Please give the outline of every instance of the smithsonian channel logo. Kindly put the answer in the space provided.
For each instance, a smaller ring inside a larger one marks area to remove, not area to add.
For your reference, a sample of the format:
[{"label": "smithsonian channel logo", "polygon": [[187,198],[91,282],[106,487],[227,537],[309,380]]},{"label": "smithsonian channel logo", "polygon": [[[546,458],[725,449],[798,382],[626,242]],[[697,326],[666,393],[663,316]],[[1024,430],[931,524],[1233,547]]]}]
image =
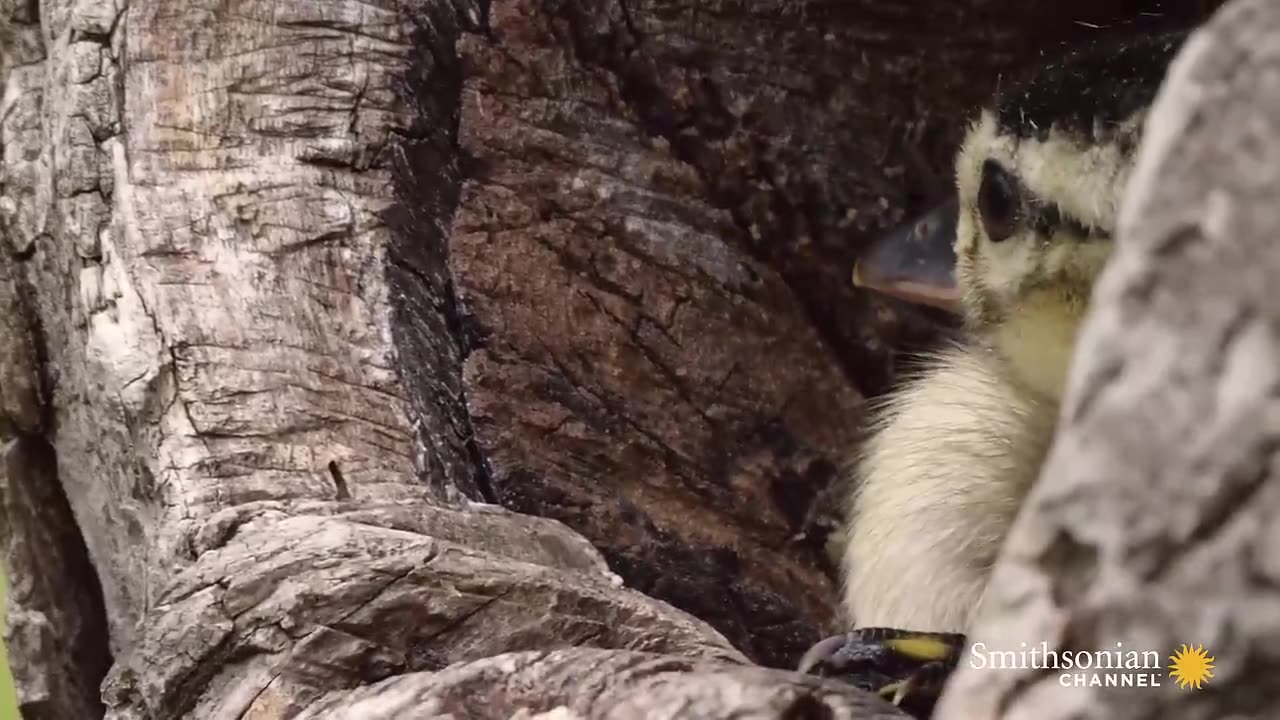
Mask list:
[{"label": "smithsonian channel logo", "polygon": [[1069,651],[1050,650],[1044,641],[1038,647],[1021,643],[1021,650],[989,651],[984,643],[975,643],[970,648],[970,666],[977,669],[1028,669],[1044,671],[1058,671],[1058,682],[1065,687],[1160,687],[1169,682],[1183,688],[1199,689],[1213,677],[1213,657],[1208,655],[1202,646],[1183,645],[1165,660],[1157,650],[1126,650],[1120,641],[1113,650]]}]

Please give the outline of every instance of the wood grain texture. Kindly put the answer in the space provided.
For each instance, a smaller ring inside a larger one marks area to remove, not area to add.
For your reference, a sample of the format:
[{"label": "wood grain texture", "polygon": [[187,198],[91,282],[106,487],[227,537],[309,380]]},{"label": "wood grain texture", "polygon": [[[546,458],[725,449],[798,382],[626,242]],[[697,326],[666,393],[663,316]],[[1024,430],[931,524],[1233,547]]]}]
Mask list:
[{"label": "wood grain texture", "polygon": [[[593,541],[628,583],[708,620],[758,662],[787,668],[815,640],[841,627],[826,544],[841,512],[839,471],[857,444],[866,400],[884,391],[893,376],[894,349],[927,336],[924,319],[850,287],[850,268],[858,245],[917,208],[925,181],[905,158],[913,152],[930,160],[947,183],[953,140],[971,108],[984,100],[1002,72],[1022,72],[1068,42],[1142,31],[1137,4],[1029,10],[1021,3],[765,4],[636,2],[603,0],[517,0],[494,4],[481,30],[463,35],[458,174],[464,178],[448,256],[468,351],[462,371],[468,408],[493,500],[522,511],[558,518]],[[943,31],[981,15],[984,25],[975,38]],[[964,67],[971,82],[957,83],[947,67]],[[1149,26],[1187,19],[1170,15],[1146,19]]]},{"label": "wood grain texture", "polygon": [[[38,718],[48,679],[69,688],[49,717],[73,717],[92,704],[108,655],[107,718],[283,718],[410,691],[433,699],[488,690],[483,701],[516,715],[574,711],[599,718],[698,713],[768,717],[884,716],[894,712],[856,692],[748,663],[788,666],[810,642],[840,625],[824,543],[838,516],[836,468],[855,443],[865,401],[892,381],[897,348],[928,339],[931,321],[849,288],[849,263],[859,244],[922,204],[906,147],[943,168],[961,118],[1008,72],[1091,33],[1140,33],[1143,2],[1090,1],[1068,10],[1013,1],[692,5],[584,0],[516,0],[495,4],[417,0],[0,0],[3,273],[0,277],[0,431],[57,459],[7,470],[5,539],[16,589],[15,627],[18,636],[55,617],[60,642],[13,644],[23,710]],[[589,677],[611,700],[570,697],[573,678]],[[36,478],[28,504],[12,483]],[[82,664],[70,636],[90,638]],[[50,527],[78,542],[50,542]]]},{"label": "wood grain texture", "polygon": [[[407,717],[453,717],[540,720],[625,720],[660,717],[681,720],[731,716],[735,718],[772,719],[886,720],[904,717],[890,705],[836,682],[756,667],[731,667],[708,662],[635,652],[607,652],[579,649],[506,654],[452,667],[438,674],[406,674],[357,692],[321,699],[298,720],[335,720],[356,717],[378,720]],[[474,700],[478,693],[488,693],[495,701],[481,706]],[[494,697],[494,684],[509,688]]]}]

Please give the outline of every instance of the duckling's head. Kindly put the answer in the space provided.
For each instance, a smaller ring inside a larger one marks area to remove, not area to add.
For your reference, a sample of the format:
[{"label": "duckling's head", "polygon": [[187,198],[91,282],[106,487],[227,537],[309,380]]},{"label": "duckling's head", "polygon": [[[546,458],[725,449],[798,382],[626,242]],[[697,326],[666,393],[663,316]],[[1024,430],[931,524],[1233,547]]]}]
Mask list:
[{"label": "duckling's head", "polygon": [[[1014,376],[1032,389],[1050,397],[1061,397],[1078,327],[1084,316],[1094,281],[1110,255],[1120,200],[1131,170],[1146,112],[1182,36],[1164,35],[1116,47],[1088,49],[1044,69],[1014,92],[1002,93],[995,108],[984,110],[969,128],[955,160],[956,200],[946,211],[958,214],[952,225],[935,221],[921,227],[954,227],[954,236],[936,239],[951,244],[954,272],[954,300],[970,328],[1006,359]],[[928,245],[923,237],[914,238],[917,246]]]}]

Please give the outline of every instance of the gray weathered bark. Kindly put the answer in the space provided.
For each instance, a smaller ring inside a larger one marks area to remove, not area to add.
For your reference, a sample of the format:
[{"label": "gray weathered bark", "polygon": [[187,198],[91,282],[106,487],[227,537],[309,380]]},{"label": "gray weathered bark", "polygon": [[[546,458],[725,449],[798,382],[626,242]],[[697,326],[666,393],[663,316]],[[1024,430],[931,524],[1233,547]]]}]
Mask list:
[{"label": "gray weathered bark", "polygon": [[1280,711],[1276,680],[1280,626],[1280,567],[1280,445],[1280,243],[1280,5],[1266,0],[1236,0],[1190,41],[1174,64],[1154,108],[1121,219],[1118,253],[1096,290],[1096,307],[1084,332],[1055,449],[997,567],[989,616],[973,639],[997,650],[1039,645],[1044,639],[1052,650],[1155,649],[1165,661],[1183,644],[1202,645],[1215,659],[1215,675],[1202,692],[1178,687],[1166,677],[1160,689],[1062,687],[1055,671],[965,670],[956,678],[939,712],[942,718],[1180,718],[1275,717]]},{"label": "gray weathered bark", "polygon": [[840,685],[749,665],[788,666],[807,645],[839,625],[824,538],[835,522],[835,470],[855,442],[864,401],[891,381],[894,347],[929,337],[928,319],[848,287],[849,260],[857,245],[916,205],[902,155],[910,144],[943,169],[961,117],[1010,69],[1040,60],[1046,45],[1184,21],[1199,9],[1144,15],[1159,2],[1030,5],[1022,0],[874,2],[638,3],[613,0],[372,0],[1,0],[0,435],[7,440],[0,510],[13,592],[9,642],[27,719],[96,717],[104,712],[97,687],[106,670],[105,713],[114,718],[346,717],[441,712],[493,717],[892,716],[892,708]]}]

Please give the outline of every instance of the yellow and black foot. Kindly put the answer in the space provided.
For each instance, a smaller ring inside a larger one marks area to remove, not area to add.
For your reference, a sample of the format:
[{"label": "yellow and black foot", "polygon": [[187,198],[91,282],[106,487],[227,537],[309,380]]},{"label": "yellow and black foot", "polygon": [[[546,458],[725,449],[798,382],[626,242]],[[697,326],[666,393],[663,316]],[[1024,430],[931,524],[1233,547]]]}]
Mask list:
[{"label": "yellow and black foot", "polygon": [[806,653],[800,664],[799,671],[826,677],[839,678],[856,686],[876,693],[919,718],[929,717],[945,682],[957,665],[965,643],[964,634],[907,631],[888,628],[863,628],[820,641]]}]

